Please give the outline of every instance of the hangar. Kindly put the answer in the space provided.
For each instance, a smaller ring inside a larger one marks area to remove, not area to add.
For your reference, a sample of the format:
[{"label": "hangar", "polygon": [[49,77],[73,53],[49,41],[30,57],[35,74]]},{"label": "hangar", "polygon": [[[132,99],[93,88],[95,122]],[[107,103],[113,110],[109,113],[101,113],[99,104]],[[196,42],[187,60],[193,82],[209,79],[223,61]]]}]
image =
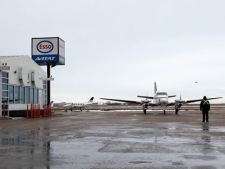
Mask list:
[{"label": "hangar", "polygon": [[43,106],[47,103],[47,73],[34,61],[33,61],[31,57],[27,55],[22,55],[20,56],[0,56],[0,83],[3,85],[0,85],[0,98],[2,101],[2,106],[0,106],[1,111],[3,116],[3,110],[5,114],[6,112],[6,116],[15,117],[20,117],[26,116],[27,105],[34,104],[40,104],[40,109],[43,110]]}]

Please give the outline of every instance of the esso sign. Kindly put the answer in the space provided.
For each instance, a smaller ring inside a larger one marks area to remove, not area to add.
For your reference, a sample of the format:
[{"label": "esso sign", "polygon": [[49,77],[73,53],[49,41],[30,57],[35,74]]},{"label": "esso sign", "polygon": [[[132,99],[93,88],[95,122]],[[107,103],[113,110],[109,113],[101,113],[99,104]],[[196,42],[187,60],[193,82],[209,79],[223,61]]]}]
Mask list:
[{"label": "esso sign", "polygon": [[52,51],[54,47],[53,43],[52,42],[47,40],[42,40],[44,41],[39,42],[36,47],[39,52],[42,53],[48,53]]}]

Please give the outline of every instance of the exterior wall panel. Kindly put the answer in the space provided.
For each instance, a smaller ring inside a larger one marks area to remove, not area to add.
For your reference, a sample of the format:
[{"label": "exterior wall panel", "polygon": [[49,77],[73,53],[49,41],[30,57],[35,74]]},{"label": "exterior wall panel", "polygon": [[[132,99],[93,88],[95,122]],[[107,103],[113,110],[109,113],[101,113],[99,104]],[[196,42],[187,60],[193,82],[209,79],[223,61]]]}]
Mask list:
[{"label": "exterior wall panel", "polygon": [[[29,103],[29,108],[32,101],[33,104],[34,102],[40,104],[40,108],[43,109],[44,102],[43,95],[43,79],[47,78],[47,73],[36,63],[28,56],[0,56],[0,63],[7,63],[7,66],[11,67],[10,68],[10,70],[4,72],[8,72],[8,79],[1,78],[0,83],[1,81],[1,90],[0,99],[2,99],[2,94],[5,95],[9,94],[8,95],[10,101],[9,102],[8,108],[9,116],[19,117],[20,116],[25,116],[26,114],[27,107],[27,103]],[[8,91],[2,91],[2,87],[4,89],[8,89]],[[6,85],[2,85],[2,83],[8,84],[8,86]],[[29,96],[27,96],[27,91],[29,91]],[[34,96],[38,93],[38,97]],[[33,91],[33,94],[30,94],[31,91]],[[34,98],[29,98],[32,97]]]}]

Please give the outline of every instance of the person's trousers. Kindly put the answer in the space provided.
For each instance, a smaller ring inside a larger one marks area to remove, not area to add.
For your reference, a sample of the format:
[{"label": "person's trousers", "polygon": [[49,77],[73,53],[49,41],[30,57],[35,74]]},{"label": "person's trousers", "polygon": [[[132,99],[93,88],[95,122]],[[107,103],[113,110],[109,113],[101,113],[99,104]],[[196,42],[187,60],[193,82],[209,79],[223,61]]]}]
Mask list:
[{"label": "person's trousers", "polygon": [[203,121],[202,119],[203,122],[206,121],[208,122],[208,111],[202,111],[203,117]]}]

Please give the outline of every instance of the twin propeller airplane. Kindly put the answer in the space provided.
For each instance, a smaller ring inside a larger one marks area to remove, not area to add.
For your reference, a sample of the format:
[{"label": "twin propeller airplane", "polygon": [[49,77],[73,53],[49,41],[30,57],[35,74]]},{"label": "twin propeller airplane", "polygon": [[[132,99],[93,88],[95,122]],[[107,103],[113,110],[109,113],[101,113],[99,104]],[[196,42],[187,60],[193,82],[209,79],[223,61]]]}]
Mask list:
[{"label": "twin propeller airplane", "polygon": [[[171,106],[175,106],[175,114],[178,114],[179,110],[180,107],[184,104],[197,102],[202,101],[202,99],[188,100],[181,100],[181,98],[178,100],[174,100],[174,102],[169,102],[169,98],[177,96],[175,95],[168,96],[166,92],[158,92],[157,90],[157,86],[155,81],[154,86],[154,90],[155,94],[153,97],[147,96],[136,96],[138,97],[147,99],[145,100],[138,101],[128,100],[115,99],[105,98],[101,98],[99,99],[114,101],[123,102],[133,104],[142,105],[143,111],[145,115],[146,113],[146,111],[150,105],[152,107],[158,106],[156,107],[161,107],[163,108],[164,116],[166,113],[166,107]],[[208,98],[208,100],[219,99],[223,97],[216,97],[214,98]],[[152,100],[147,100],[150,99]]]},{"label": "twin propeller airplane", "polygon": [[[124,102],[130,104],[142,105],[143,111],[145,115],[149,106],[152,107],[161,107],[163,110],[164,116],[166,113],[166,107],[170,106],[174,106],[175,108],[175,114],[178,114],[179,110],[183,104],[185,104],[197,102],[202,101],[202,99],[188,100],[182,100],[181,98],[178,100],[174,100],[173,102],[169,102],[169,98],[176,97],[176,95],[169,95],[165,92],[158,92],[156,82],[154,84],[154,91],[155,95],[153,97],[149,96],[138,96],[136,97],[145,98],[145,100],[138,101],[130,100],[113,99],[109,98],[100,98],[100,99],[113,101]],[[64,109],[65,111],[69,110],[73,111],[73,109],[80,109],[81,112],[85,107],[92,105],[94,98],[95,97],[90,97],[92,98],[87,102],[83,103],[71,103],[64,105]],[[213,98],[208,98],[208,100],[219,99],[223,97],[215,97]]]}]

